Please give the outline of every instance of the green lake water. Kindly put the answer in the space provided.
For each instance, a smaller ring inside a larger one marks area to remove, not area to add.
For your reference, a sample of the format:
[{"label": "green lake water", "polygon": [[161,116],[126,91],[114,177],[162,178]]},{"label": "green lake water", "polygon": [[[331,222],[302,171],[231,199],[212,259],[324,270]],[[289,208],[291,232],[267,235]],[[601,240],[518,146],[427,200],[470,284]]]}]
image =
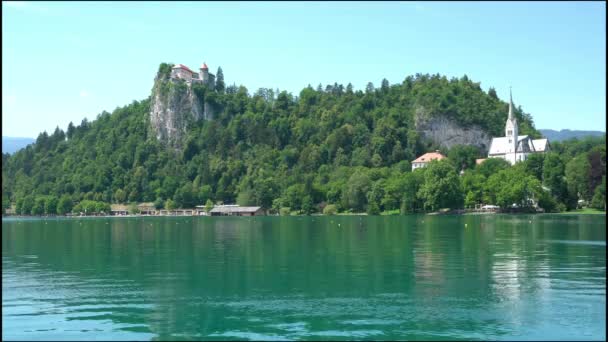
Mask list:
[{"label": "green lake water", "polygon": [[179,217],[50,219],[2,219],[2,340],[248,340],[452,340],[456,339],[525,340],[606,340],[606,223],[604,215],[481,215],[477,216],[307,217]]}]

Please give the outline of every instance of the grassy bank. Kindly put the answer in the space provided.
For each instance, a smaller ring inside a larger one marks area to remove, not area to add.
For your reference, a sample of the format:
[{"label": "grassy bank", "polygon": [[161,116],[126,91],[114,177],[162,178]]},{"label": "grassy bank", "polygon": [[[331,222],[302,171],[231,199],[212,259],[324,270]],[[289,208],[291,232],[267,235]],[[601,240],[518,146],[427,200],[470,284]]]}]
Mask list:
[{"label": "grassy bank", "polygon": [[590,208],[582,208],[584,209],[580,209],[569,211],[561,212],[558,214],[601,214],[605,215],[607,213],[606,212],[601,210]]}]

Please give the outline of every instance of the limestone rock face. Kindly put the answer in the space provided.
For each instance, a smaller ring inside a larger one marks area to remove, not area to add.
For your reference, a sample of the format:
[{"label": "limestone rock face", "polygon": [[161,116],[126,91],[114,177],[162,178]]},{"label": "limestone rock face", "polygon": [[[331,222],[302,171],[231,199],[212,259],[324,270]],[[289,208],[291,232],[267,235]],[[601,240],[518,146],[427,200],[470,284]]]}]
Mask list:
[{"label": "limestone rock face", "polygon": [[445,148],[449,149],[456,145],[472,145],[480,148],[485,155],[489,148],[491,141],[491,137],[480,127],[476,126],[464,127],[445,116],[441,115],[436,115],[430,116],[426,114],[423,108],[417,108],[415,115],[415,125],[416,129],[424,138],[428,139]]},{"label": "limestone rock face", "polygon": [[182,147],[188,130],[194,122],[201,120],[211,120],[213,116],[212,106],[204,101],[205,100],[192,89],[197,86],[180,80],[173,80],[157,76],[152,92],[150,111],[150,127],[157,139],[178,150]]}]

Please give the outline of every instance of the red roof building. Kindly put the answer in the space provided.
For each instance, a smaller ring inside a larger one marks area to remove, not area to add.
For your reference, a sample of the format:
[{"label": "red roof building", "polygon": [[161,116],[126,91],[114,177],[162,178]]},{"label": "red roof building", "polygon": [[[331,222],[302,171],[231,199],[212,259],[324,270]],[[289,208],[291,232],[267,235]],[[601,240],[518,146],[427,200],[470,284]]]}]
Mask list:
[{"label": "red roof building", "polygon": [[193,71],[186,66],[182,64],[178,64],[174,66],[173,69],[182,69],[186,70],[191,73],[195,73]]},{"label": "red roof building", "polygon": [[438,151],[434,151],[436,152],[432,152],[426,153],[412,161],[412,170],[414,170],[418,168],[424,167],[430,162],[434,160],[441,160],[445,158],[447,158]]}]

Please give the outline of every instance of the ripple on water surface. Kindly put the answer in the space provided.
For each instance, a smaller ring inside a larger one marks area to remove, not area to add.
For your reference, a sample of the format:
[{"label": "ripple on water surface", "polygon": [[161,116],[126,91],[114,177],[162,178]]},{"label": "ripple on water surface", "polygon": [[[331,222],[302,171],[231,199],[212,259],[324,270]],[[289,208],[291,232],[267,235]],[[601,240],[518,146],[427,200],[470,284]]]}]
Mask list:
[{"label": "ripple on water surface", "polygon": [[65,220],[3,220],[2,252],[3,340],[190,340],[194,339],[297,340],[441,340],[605,339],[605,223],[593,218],[563,218],[556,216],[438,217],[394,217],[236,218],[153,218]]}]

